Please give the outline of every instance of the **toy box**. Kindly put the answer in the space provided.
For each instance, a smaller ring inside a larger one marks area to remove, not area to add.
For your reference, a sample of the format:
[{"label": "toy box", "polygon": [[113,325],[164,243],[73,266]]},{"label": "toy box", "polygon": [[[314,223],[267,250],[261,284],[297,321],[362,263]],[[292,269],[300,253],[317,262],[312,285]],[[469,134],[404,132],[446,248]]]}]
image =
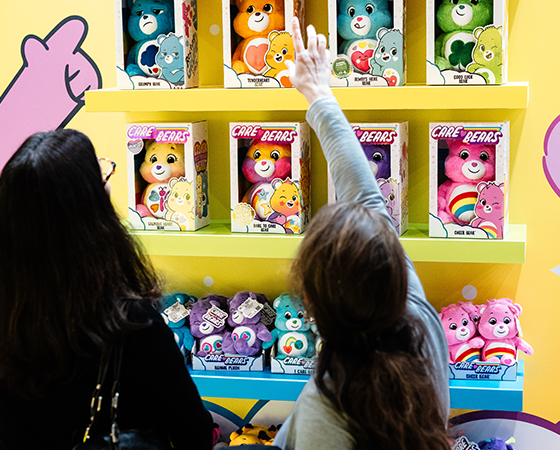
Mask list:
[{"label": "toy box", "polygon": [[[387,208],[399,236],[406,232],[408,228],[408,122],[400,123],[363,123],[351,124],[354,131],[363,148],[371,168],[386,200]],[[328,197],[329,203],[336,202],[336,191],[329,171],[328,180]]]},{"label": "toy box", "polygon": [[500,123],[430,123],[430,141],[429,237],[445,237],[501,239],[507,234],[508,223],[509,143],[509,122]]},{"label": "toy box", "polygon": [[192,368],[195,370],[213,370],[242,371],[263,371],[264,363],[264,352],[262,352],[256,356],[233,355],[223,354],[211,354],[201,357],[196,355],[196,343],[191,355],[192,363]]},{"label": "toy box", "polygon": [[277,359],[276,345],[272,348],[270,361],[271,373],[297,374],[310,375],[314,372],[317,360],[316,355],[310,358],[300,357],[291,357],[289,356],[283,359]]},{"label": "toy box", "polygon": [[294,59],[294,50],[290,32],[292,17],[299,17],[302,24],[304,11],[303,0],[271,0],[251,2],[247,0],[222,0],[223,24],[224,88],[269,88],[292,87],[285,61]]},{"label": "toy box", "polygon": [[230,123],[231,193],[231,232],[299,234],[304,231],[310,218],[310,184],[309,180],[310,168],[310,126],[305,122],[279,123]]},{"label": "toy box", "polygon": [[197,87],[199,74],[198,61],[198,39],[197,35],[198,23],[196,0],[115,0],[117,79],[117,88],[122,89],[179,89]]},{"label": "toy box", "polygon": [[464,84],[483,85],[499,85],[507,82],[508,4],[508,0],[480,0],[476,1],[466,0],[427,0],[427,85],[460,85]]},{"label": "toy box", "polygon": [[129,195],[129,218],[132,229],[194,231],[209,224],[210,220],[208,208],[208,140],[207,125],[205,121],[190,123],[175,123],[165,124],[133,123],[127,124],[127,144]]},{"label": "toy box", "polygon": [[406,84],[406,66],[404,42],[404,33],[405,15],[404,0],[387,1],[383,0],[360,1],[356,0],[328,0],[329,43],[332,65],[330,86],[400,86]]}]

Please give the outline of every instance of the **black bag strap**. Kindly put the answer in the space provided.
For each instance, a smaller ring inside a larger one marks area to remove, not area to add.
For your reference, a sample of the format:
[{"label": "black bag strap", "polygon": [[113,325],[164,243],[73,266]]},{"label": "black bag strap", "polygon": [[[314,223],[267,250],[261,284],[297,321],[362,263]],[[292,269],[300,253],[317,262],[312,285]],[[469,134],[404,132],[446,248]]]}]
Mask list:
[{"label": "black bag strap", "polygon": [[120,432],[117,423],[118,405],[120,382],[120,375],[122,363],[123,345],[120,343],[114,346],[111,344],[103,349],[96,385],[92,394],[90,409],[90,422],[85,431],[83,439],[84,444],[90,437],[90,431],[102,406],[102,391],[111,358],[113,355],[113,384],[111,394],[111,423],[110,440],[109,445],[111,449],[119,450],[119,438]]}]

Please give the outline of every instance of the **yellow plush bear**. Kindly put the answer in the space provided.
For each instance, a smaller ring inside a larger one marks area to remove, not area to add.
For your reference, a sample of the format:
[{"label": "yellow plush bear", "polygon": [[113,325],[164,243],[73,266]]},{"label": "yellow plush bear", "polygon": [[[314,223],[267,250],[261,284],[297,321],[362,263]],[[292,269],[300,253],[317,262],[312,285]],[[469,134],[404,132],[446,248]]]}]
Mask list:
[{"label": "yellow plush bear", "polygon": [[291,35],[286,31],[279,32],[277,31],[272,31],[269,36],[269,50],[266,56],[266,61],[269,68],[264,74],[265,76],[277,78],[284,87],[293,87],[293,86],[289,79],[289,73],[286,64],[287,59],[288,60],[294,61],[294,49]]},{"label": "yellow plush bear", "polygon": [[284,30],[284,0],[236,0],[236,4],[239,11],[233,22],[233,27],[236,33],[243,39],[236,49],[232,57],[232,68],[237,73],[251,73],[255,75],[261,75],[267,68],[265,57],[268,50],[268,35],[275,30]]},{"label": "yellow plush bear", "polygon": [[192,182],[187,182],[185,178],[178,179],[173,179],[168,182],[171,190],[165,205],[167,210],[165,217],[168,220],[178,223],[180,227],[183,231],[194,230],[195,226],[194,221],[194,188]]},{"label": "yellow plush bear", "polygon": [[[158,143],[151,139],[146,146],[146,151],[144,160],[139,169],[139,173],[148,185],[143,191],[136,208],[137,212],[143,217],[148,216],[152,216],[158,218],[163,218],[165,214],[164,207],[164,202],[170,189],[168,185],[168,181],[173,178],[183,177],[185,175],[184,144]],[[141,190],[137,188],[137,193]]]}]

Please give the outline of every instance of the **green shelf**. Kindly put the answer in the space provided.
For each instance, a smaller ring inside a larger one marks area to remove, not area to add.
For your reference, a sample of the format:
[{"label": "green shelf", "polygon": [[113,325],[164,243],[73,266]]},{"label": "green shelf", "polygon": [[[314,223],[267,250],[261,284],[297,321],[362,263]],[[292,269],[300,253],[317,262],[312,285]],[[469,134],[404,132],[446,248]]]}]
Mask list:
[{"label": "green shelf", "polygon": [[[304,235],[271,235],[231,233],[229,221],[214,220],[210,225],[195,232],[165,232],[132,230],[132,234],[138,237],[144,247],[147,254],[155,255],[246,258],[270,258],[289,259],[294,257]],[[428,238],[428,224],[409,224],[409,230],[400,238],[403,246],[413,261],[427,262],[521,263],[525,262],[526,232],[526,225],[511,225],[505,240],[454,239]]]}]

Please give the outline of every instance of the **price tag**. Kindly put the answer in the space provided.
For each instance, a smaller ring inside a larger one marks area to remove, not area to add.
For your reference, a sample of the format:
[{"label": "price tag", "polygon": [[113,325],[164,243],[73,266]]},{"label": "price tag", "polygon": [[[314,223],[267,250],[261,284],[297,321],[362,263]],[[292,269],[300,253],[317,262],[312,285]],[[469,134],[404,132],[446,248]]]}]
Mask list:
[{"label": "price tag", "polygon": [[260,321],[266,326],[268,326],[275,322],[276,316],[276,311],[267,303],[266,303],[262,305],[263,307],[261,311],[261,317]]},{"label": "price tag", "polygon": [[[176,323],[190,315],[190,309],[188,309],[178,301],[176,303],[164,310],[164,312],[168,318],[170,322]],[[192,308],[192,303],[191,306]]]},{"label": "price tag", "polygon": [[452,448],[452,450],[480,450],[479,446],[475,443],[473,442],[469,442],[469,441],[465,436],[461,436],[456,439],[456,440]]},{"label": "price tag", "polygon": [[263,304],[259,303],[254,297],[250,296],[247,300],[242,303],[238,308],[238,311],[242,313],[246,318],[253,318],[257,313],[263,309]]},{"label": "price tag", "polygon": [[228,313],[224,311],[214,305],[203,315],[203,319],[211,324],[217,328],[223,327],[228,316]]}]

